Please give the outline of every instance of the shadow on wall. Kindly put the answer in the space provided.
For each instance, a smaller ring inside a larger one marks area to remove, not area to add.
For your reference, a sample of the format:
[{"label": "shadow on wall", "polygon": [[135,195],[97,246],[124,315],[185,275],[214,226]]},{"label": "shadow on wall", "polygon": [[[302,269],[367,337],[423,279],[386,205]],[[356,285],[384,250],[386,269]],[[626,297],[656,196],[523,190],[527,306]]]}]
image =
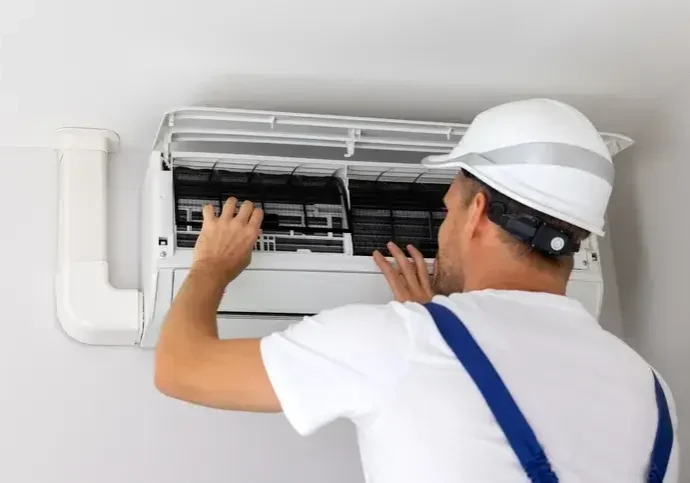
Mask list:
[{"label": "shadow on wall", "polygon": [[142,185],[149,158],[150,151],[125,149],[118,153],[108,165],[108,225],[109,241],[114,240],[108,244],[108,256],[110,271],[110,283],[117,288],[139,288],[140,227],[141,207],[140,197]]},{"label": "shadow on wall", "polygon": [[675,104],[648,119],[648,129],[638,140],[638,144],[617,163],[617,178],[610,213],[621,306],[624,319],[624,336],[630,343],[662,371],[678,371],[670,351],[678,345],[682,335],[686,331],[688,283],[687,230],[684,220],[687,177],[682,174],[687,171],[686,126],[690,117],[686,112],[674,118]]},{"label": "shadow on wall", "polygon": [[611,243],[615,265],[622,319],[622,336],[628,343],[637,348],[640,341],[634,339],[640,328],[636,326],[640,319],[633,315],[644,313],[643,281],[649,274],[648,268],[644,263],[648,258],[640,255],[645,251],[644,234],[640,225],[640,212],[639,208],[640,198],[639,188],[635,176],[638,170],[635,164],[639,162],[639,157],[635,155],[640,146],[634,146],[629,151],[623,152],[615,162],[616,168],[615,186],[611,200],[608,217],[610,221]]},{"label": "shadow on wall", "polygon": [[604,288],[601,312],[599,316],[600,325],[606,330],[618,337],[623,339],[623,323],[620,306],[618,285],[610,231],[610,224],[607,220],[605,227],[606,236],[598,239],[601,261],[601,267],[604,284]]}]

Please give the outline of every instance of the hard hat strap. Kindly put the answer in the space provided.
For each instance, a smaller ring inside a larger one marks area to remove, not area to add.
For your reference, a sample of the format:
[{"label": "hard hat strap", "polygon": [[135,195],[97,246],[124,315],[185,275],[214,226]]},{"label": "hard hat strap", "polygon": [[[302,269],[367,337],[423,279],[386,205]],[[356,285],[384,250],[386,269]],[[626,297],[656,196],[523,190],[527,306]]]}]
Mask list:
[{"label": "hard hat strap", "polygon": [[465,176],[482,184],[489,193],[489,197],[487,213],[489,219],[507,232],[527,245],[531,249],[553,258],[566,255],[570,255],[579,251],[581,242],[573,240],[572,236],[545,222],[534,215],[509,209],[513,200],[487,185],[467,171],[463,170]]}]

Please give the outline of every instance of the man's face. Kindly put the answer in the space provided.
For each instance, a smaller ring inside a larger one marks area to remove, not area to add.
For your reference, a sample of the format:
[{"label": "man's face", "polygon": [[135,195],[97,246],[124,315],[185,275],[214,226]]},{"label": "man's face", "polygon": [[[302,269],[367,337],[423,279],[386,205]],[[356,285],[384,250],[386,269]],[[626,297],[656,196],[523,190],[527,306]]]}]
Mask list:
[{"label": "man's face", "polygon": [[467,241],[465,236],[468,217],[468,208],[465,202],[463,190],[467,188],[462,175],[458,175],[454,180],[444,198],[447,214],[439,230],[438,237],[438,250],[434,266],[433,289],[435,293],[445,295],[463,291],[465,279],[463,268]]}]

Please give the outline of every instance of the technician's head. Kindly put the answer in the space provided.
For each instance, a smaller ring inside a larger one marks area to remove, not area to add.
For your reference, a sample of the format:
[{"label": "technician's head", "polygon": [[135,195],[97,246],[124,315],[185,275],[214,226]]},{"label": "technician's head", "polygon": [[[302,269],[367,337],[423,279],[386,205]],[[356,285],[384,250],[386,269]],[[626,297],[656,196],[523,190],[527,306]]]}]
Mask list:
[{"label": "technician's head", "polygon": [[437,293],[449,293],[462,291],[484,276],[518,277],[525,274],[561,281],[564,288],[573,266],[573,254],[579,250],[580,242],[592,233],[603,236],[604,215],[612,187],[614,170],[609,150],[591,122],[577,110],[560,102],[544,99],[534,99],[505,104],[490,109],[477,116],[458,145],[449,155],[428,157],[424,162],[427,166],[461,169],[444,199],[448,212],[438,236],[439,245],[434,282]]}]

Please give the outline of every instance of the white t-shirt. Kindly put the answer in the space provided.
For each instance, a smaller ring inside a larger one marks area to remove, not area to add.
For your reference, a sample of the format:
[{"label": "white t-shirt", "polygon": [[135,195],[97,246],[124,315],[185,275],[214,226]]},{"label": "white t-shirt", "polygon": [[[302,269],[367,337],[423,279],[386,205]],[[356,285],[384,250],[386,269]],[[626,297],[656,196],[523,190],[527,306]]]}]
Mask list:
[{"label": "white t-shirt", "polygon": [[[367,483],[391,483],[528,482],[527,477],[474,383],[444,341],[426,309],[419,304],[394,302],[384,306],[354,305],[326,311],[261,340],[263,362],[287,418],[299,433],[305,435],[338,418],[350,418],[355,424]],[[460,317],[496,368],[543,446],[561,483],[582,482],[645,482],[658,419],[652,372],[646,362],[624,343],[600,327],[595,319],[576,300],[545,293],[487,290],[434,298]],[[665,483],[678,482],[678,446],[676,440]],[[676,427],[675,406],[668,389],[662,381]]]}]

